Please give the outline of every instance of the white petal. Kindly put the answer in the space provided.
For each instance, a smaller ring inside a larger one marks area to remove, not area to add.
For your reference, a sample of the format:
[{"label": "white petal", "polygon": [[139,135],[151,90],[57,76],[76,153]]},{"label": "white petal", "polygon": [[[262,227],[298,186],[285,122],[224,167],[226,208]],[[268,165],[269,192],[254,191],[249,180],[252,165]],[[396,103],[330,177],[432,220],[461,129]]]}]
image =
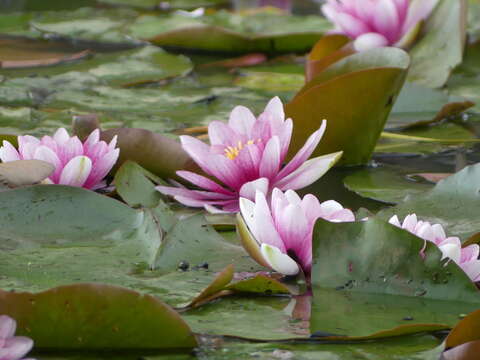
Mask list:
[{"label": "white petal", "polygon": [[77,156],[69,161],[64,167],[60,176],[59,184],[74,186],[78,186],[79,187],[83,186],[85,182],[90,174],[92,167],[92,162],[88,157],[84,156]]},{"label": "white petal", "polygon": [[282,274],[291,276],[298,274],[299,270],[298,264],[292,259],[288,255],[284,254],[276,247],[263,243],[261,246],[261,251],[262,255],[271,268],[276,271]]}]

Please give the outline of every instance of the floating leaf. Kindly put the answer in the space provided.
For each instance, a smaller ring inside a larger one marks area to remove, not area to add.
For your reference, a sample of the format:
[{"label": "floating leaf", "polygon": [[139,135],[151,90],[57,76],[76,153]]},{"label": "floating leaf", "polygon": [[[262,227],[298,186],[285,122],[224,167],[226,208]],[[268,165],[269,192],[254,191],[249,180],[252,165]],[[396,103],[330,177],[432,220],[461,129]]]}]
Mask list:
[{"label": "floating leaf", "polygon": [[287,116],[292,118],[295,126],[290,150],[293,155],[304,143],[310,134],[319,127],[323,119],[327,119],[327,131],[313,155],[317,155],[339,151],[344,152],[341,162],[345,164],[360,164],[368,161],[372,153],[390,111],[403,84],[409,63],[408,55],[400,49],[392,48],[381,48],[355,54],[338,61],[326,69],[305,86],[285,108]]},{"label": "floating leaf", "polygon": [[130,29],[134,37],[146,39],[159,46],[195,50],[235,53],[261,52],[268,53],[300,52],[309,50],[313,45],[330,26],[329,21],[317,16],[290,16],[277,11],[261,11],[250,14],[232,14],[224,11],[220,11],[213,14],[194,19],[179,15],[158,16],[146,15],[137,19]]},{"label": "floating leaf", "polygon": [[15,292],[0,291],[0,307],[3,313],[15,318],[18,323],[18,334],[28,336],[34,340],[36,348],[44,348],[56,351],[70,349],[96,350],[169,349],[193,348],[197,345],[197,341],[187,325],[176,312],[156,298],[123,288],[99,284],[78,284],[54,288],[41,293]]},{"label": "floating leaf", "polygon": [[401,218],[411,213],[416,213],[419,219],[442,224],[450,236],[457,236],[464,240],[476,233],[480,232],[480,225],[476,216],[480,197],[480,164],[469,166],[457,173],[439,182],[432,190],[420,195],[409,197],[403,202],[392,208],[384,210],[378,214],[385,219],[395,214]]},{"label": "floating leaf", "polygon": [[[429,326],[433,330],[447,327],[455,323],[460,313],[476,308],[480,293],[465,273],[453,262],[440,261],[442,255],[439,249],[432,243],[426,243],[424,259],[419,254],[426,242],[404,230],[377,219],[365,221],[352,223],[332,223],[319,219],[315,226],[313,238],[313,256],[312,283],[314,287],[314,305],[312,325],[312,332],[320,330],[331,333],[331,336],[390,336],[425,331]],[[351,313],[355,314],[356,321],[351,321]]]},{"label": "floating leaf", "polygon": [[440,121],[449,117],[457,115],[472,107],[474,103],[465,99],[451,96],[439,90],[430,89],[414,83],[407,82],[400,93],[390,115],[386,125],[387,128],[403,128],[417,126],[426,126]]},{"label": "floating leaf", "polygon": [[202,7],[212,6],[224,4],[228,0],[171,0],[169,1],[153,0],[98,0],[102,3],[116,5],[121,5],[128,6],[136,8],[153,10],[158,9],[162,10],[179,9],[186,9],[190,10]]},{"label": "floating leaf", "polygon": [[55,167],[49,163],[41,160],[20,160],[0,164],[0,184],[12,188],[39,183],[51,175],[55,171]]},{"label": "floating leaf", "polygon": [[[428,19],[425,24],[423,32],[425,34],[409,52],[412,58],[412,63],[408,79],[428,87],[437,88],[442,87],[447,81],[452,70],[463,61],[462,59],[466,37],[467,15],[467,0],[442,0]],[[439,54],[441,52],[442,56],[436,56],[432,54]]]},{"label": "floating leaf", "polygon": [[416,196],[423,193],[431,188],[431,185],[410,180],[398,169],[386,166],[370,168],[360,170],[344,178],[344,184],[350,190],[355,192],[361,196],[389,203],[397,203],[401,201],[407,196]]}]

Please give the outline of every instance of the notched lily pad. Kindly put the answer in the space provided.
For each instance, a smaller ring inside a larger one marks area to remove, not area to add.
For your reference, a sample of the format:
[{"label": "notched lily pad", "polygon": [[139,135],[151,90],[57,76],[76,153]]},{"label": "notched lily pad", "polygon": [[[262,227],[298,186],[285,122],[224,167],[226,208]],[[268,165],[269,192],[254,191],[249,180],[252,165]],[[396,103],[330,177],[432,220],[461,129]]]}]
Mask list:
[{"label": "notched lily pad", "polygon": [[144,349],[191,349],[197,345],[197,341],[187,325],[176,312],[155,297],[141,294],[132,290],[109,285],[97,284],[78,284],[62,286],[38,293],[0,291],[0,307],[3,313],[16,319],[18,323],[18,334],[30,337],[34,340],[36,348],[55,350],[121,350]]}]

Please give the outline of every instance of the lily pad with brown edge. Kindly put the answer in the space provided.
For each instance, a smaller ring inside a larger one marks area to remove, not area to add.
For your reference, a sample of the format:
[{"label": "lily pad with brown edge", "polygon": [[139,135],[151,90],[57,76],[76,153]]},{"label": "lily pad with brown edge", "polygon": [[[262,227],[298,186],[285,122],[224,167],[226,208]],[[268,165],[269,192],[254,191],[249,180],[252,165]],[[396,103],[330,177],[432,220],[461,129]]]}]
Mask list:
[{"label": "lily pad with brown edge", "polygon": [[350,40],[347,36],[338,34],[330,34],[322,37],[315,45],[307,56],[305,68],[305,74],[306,82],[308,82],[330,65],[339,60],[356,52],[350,44],[349,46]]},{"label": "lily pad with brown edge", "polygon": [[402,218],[411,213],[415,213],[419,219],[433,223],[439,223],[442,225],[449,236],[458,236],[462,241],[466,241],[470,236],[480,232],[480,225],[478,221],[478,206],[480,199],[480,164],[476,164],[465,168],[459,172],[448,177],[436,184],[433,189],[422,194],[409,197],[394,207],[383,210],[377,215],[384,219],[388,219],[395,214]]},{"label": "lily pad with brown edge", "polygon": [[474,103],[464,98],[449,95],[444,91],[427,88],[415,83],[407,82],[402,89],[393,108],[386,124],[386,128],[393,129],[401,129],[431,125],[451,117],[458,116],[466,110],[472,107]]},{"label": "lily pad with brown edge", "polygon": [[262,52],[271,54],[308,51],[315,43],[331,26],[327,20],[317,16],[294,16],[266,9],[249,14],[231,13],[220,11],[197,18],[191,18],[174,14],[163,16],[157,16],[147,15],[139,17],[130,28],[130,32],[134,37],[147,40],[162,47],[188,50],[227,53],[239,53]]},{"label": "lily pad with brown edge", "polygon": [[[431,88],[440,88],[446,83],[453,69],[462,62],[464,47],[466,42],[467,12],[468,7],[467,0],[441,0],[431,15],[426,21],[423,30],[423,35],[409,52],[412,58],[412,63],[408,78],[409,80]],[[432,54],[440,54],[437,56],[432,56]]]},{"label": "lily pad with brown edge", "polygon": [[469,314],[459,321],[446,338],[445,342],[446,342],[445,346],[447,350],[461,345],[467,343],[480,340],[480,310],[477,310]]},{"label": "lily pad with brown edge", "polygon": [[[480,292],[460,267],[451,261],[443,260],[441,252],[433,243],[426,243],[423,259],[420,254],[426,242],[406,231],[376,218],[365,221],[348,223],[333,223],[319,219],[315,226],[313,236],[313,256],[312,279],[314,298],[314,305],[311,326],[312,332],[319,331],[327,332],[337,336],[361,337],[374,336],[379,333],[383,336],[393,336],[408,333],[422,332],[429,328],[433,331],[447,328],[454,325],[462,313],[469,312],[478,307],[480,300]],[[355,322],[351,321],[351,315],[355,314]]]},{"label": "lily pad with brown edge", "polygon": [[130,160],[135,162],[147,170],[165,179],[172,178],[176,178],[176,171],[188,168],[189,166],[193,166],[193,161],[183,149],[180,143],[170,138],[160,135],[144,129],[122,128],[105,130],[101,134],[101,139],[109,142],[114,136],[118,136],[118,143],[117,147],[120,148],[120,157],[113,171],[116,171],[125,161]]},{"label": "lily pad with brown edge", "polygon": [[34,339],[36,349],[63,350],[113,350],[154,349],[191,349],[197,345],[197,341],[188,326],[175,311],[155,297],[141,294],[135,291],[115,286],[100,284],[76,284],[62,286],[38,293],[0,291],[0,306],[2,313],[15,318],[18,324],[17,334],[27,336]]},{"label": "lily pad with brown edge", "polygon": [[313,156],[339,151],[343,151],[343,156],[339,163],[347,165],[362,164],[368,162],[394,103],[404,83],[409,64],[409,57],[404,51],[394,48],[381,48],[352,55],[333,64],[318,75],[301,90],[292,101],[285,105],[286,115],[294,120],[294,130],[289,154],[294,154],[303,145],[310,134],[317,130],[323,120],[327,119],[327,129]]},{"label": "lily pad with brown edge", "polygon": [[194,308],[200,306],[205,303],[217,298],[225,295],[225,291],[228,294],[232,293],[224,288],[230,283],[233,278],[234,274],[234,267],[232,263],[216,275],[216,276],[209,286],[208,286],[189,303],[185,308]]}]

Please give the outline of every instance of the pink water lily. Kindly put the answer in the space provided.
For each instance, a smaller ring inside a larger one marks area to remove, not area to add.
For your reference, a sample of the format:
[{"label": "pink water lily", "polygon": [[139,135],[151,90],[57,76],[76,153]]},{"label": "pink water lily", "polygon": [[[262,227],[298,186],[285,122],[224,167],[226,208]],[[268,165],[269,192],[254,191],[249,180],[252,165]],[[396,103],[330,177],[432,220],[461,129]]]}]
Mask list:
[{"label": "pink water lily", "polygon": [[443,227],[439,224],[434,224],[424,221],[418,220],[416,214],[411,214],[406,216],[402,223],[396,215],[390,218],[389,222],[395,226],[400,227],[425,240],[436,244],[443,255],[442,259],[449,258],[462,268],[472,281],[476,282],[480,280],[480,262],[479,258],[480,248],[476,243],[463,248],[459,237],[447,237]]},{"label": "pink water lily", "polygon": [[[311,272],[312,256],[312,235],[315,222],[319,218],[334,222],[348,222],[355,221],[355,215],[348,209],[343,208],[341,204],[333,200],[321,202],[312,194],[305,195],[302,200],[292,189],[284,193],[276,187],[272,193],[270,202],[260,190],[256,192],[255,202],[245,198],[240,199],[241,215],[247,226],[259,251],[261,258],[257,260],[255,255],[251,254],[261,265],[267,265],[272,269],[285,275],[294,275],[298,273],[300,268],[307,274]],[[252,241],[252,239],[242,239],[243,243]],[[252,243],[245,248],[250,252]],[[252,252],[256,251],[255,247]]]},{"label": "pink water lily", "polygon": [[98,129],[94,130],[83,144],[76,136],[70,137],[68,133],[64,128],[59,128],[52,137],[46,135],[40,139],[28,135],[24,136],[18,136],[18,152],[9,141],[3,141],[3,145],[0,149],[0,159],[4,162],[20,160],[43,160],[55,166],[55,172],[46,180],[51,183],[95,189],[104,186],[103,180],[115,164],[119,156],[119,150],[116,146],[117,137],[113,138],[109,144],[99,139],[100,133]]},{"label": "pink water lily", "polygon": [[361,51],[377,47],[388,46],[393,46],[402,47],[408,38],[418,33],[421,21],[427,18],[436,4],[438,0],[327,0],[326,4],[322,5],[322,10],[325,16],[335,24],[335,29],[331,32],[343,34],[355,40],[354,45],[357,50]]},{"label": "pink water lily", "polygon": [[32,349],[33,345],[33,341],[29,338],[21,336],[14,336],[16,331],[16,321],[10,317],[5,315],[0,315],[0,360],[16,360],[20,359],[25,355]]},{"label": "pink water lily", "polygon": [[261,115],[257,119],[247,107],[237,106],[231,113],[228,124],[220,121],[213,121],[208,128],[210,146],[191,136],[181,136],[182,147],[209,177],[188,171],[178,171],[176,174],[202,190],[191,190],[180,186],[174,187],[160,186],[156,188],[164,194],[170,195],[184,205],[195,207],[204,207],[211,211],[237,212],[239,208],[239,197],[254,199],[257,189],[266,194],[276,187],[282,190],[304,188],[317,180],[334,165],[343,153],[339,152],[307,160],[320,142],[326,127],[326,121],[323,121],[319,129],[310,135],[305,144],[287,164],[283,166],[288,150],[294,124],[291,119],[285,119],[283,105],[279,98],[275,97],[270,101]]}]

